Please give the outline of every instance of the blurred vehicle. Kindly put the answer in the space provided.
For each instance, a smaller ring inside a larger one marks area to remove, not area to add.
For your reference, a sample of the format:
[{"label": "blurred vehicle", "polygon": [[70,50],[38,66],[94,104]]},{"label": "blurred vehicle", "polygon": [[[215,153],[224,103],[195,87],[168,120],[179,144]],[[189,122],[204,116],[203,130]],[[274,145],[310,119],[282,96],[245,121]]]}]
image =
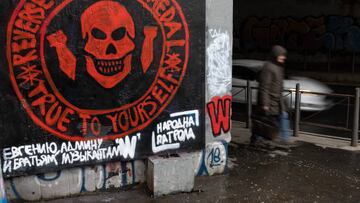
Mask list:
[{"label": "blurred vehicle", "polygon": [[[284,90],[283,95],[288,105],[291,109],[295,109],[295,96],[296,84],[299,83],[300,85],[301,97],[301,102],[300,109],[303,111],[320,111],[325,110],[329,108],[333,105],[331,101],[332,100],[328,100],[326,94],[329,94],[333,92],[329,87],[322,83],[318,81],[309,78],[303,77],[292,77],[284,79]],[[257,101],[257,92],[258,84],[257,77],[263,66],[266,61],[254,60],[234,60],[233,63],[232,93],[233,97],[233,102],[245,103],[247,102],[246,95],[246,90],[247,82],[249,79],[252,89],[252,101],[255,105]]]}]

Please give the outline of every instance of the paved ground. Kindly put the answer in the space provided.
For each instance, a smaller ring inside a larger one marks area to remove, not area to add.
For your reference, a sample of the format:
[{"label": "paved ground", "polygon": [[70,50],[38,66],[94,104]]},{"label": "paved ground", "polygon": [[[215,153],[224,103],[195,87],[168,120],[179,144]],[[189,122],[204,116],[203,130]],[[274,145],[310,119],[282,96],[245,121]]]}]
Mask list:
[{"label": "paved ground", "polygon": [[233,136],[233,141],[230,146],[229,151],[231,168],[226,175],[211,177],[200,177],[196,179],[196,187],[192,193],[177,194],[155,199],[151,197],[141,185],[135,190],[115,192],[101,193],[97,194],[51,201],[51,203],[70,202],[80,203],[85,202],[260,202],[342,202],[352,202],[356,203],[360,202],[360,153],[357,151],[352,151],[340,149],[328,148],[326,143],[320,146],[303,142],[299,147],[288,149],[251,148],[246,144],[248,134],[238,126],[234,125]]}]

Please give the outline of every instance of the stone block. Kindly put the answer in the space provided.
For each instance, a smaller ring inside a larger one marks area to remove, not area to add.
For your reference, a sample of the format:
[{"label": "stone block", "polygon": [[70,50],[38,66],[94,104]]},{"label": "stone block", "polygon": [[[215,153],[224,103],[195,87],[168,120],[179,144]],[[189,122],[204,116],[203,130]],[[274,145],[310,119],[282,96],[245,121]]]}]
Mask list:
[{"label": "stone block", "polygon": [[194,163],[192,154],[188,153],[182,153],[174,156],[166,157],[158,156],[148,157],[147,179],[147,183],[148,187],[155,197],[176,193],[183,192],[191,192],[194,186],[194,178],[195,180],[194,171]]}]

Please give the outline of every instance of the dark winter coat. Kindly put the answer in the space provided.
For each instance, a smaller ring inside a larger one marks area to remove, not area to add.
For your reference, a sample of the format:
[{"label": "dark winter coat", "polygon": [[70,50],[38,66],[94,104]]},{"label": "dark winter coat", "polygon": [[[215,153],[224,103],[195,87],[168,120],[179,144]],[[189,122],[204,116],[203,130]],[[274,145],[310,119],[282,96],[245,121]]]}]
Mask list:
[{"label": "dark winter coat", "polygon": [[272,48],[271,52],[271,56],[272,60],[266,62],[259,76],[258,106],[259,110],[263,109],[264,105],[270,109],[266,113],[273,116],[280,115],[282,111],[284,111],[285,105],[282,97],[283,85],[284,73],[284,69],[281,64],[276,62],[276,58],[281,55],[286,56],[287,52],[285,48],[277,45]]},{"label": "dark winter coat", "polygon": [[272,62],[266,62],[259,76],[259,81],[258,102],[258,106],[261,110],[265,105],[270,109],[266,113],[270,115],[279,115],[284,110],[284,106],[282,96],[283,87],[284,71],[283,67]]}]

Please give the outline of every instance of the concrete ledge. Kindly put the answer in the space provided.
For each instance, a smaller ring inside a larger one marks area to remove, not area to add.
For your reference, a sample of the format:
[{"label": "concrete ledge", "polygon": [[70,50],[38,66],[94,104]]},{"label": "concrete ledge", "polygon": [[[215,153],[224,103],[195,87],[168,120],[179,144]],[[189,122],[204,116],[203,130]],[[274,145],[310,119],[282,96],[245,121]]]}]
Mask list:
[{"label": "concrete ledge", "polygon": [[341,149],[351,151],[360,151],[360,145],[357,147],[353,147],[349,145],[351,145],[351,141],[346,140],[334,139],[330,138],[332,137],[326,137],[321,135],[308,133],[300,133],[300,136],[294,139],[305,142],[312,143],[320,147],[326,148],[330,148]]},{"label": "concrete ledge", "polygon": [[194,166],[193,155],[186,153],[182,153],[177,156],[163,157],[159,156],[155,156],[148,158],[147,179],[147,185],[151,192],[157,197],[170,194],[182,192],[189,192],[193,190],[194,186],[194,178],[195,180],[194,171]]}]

